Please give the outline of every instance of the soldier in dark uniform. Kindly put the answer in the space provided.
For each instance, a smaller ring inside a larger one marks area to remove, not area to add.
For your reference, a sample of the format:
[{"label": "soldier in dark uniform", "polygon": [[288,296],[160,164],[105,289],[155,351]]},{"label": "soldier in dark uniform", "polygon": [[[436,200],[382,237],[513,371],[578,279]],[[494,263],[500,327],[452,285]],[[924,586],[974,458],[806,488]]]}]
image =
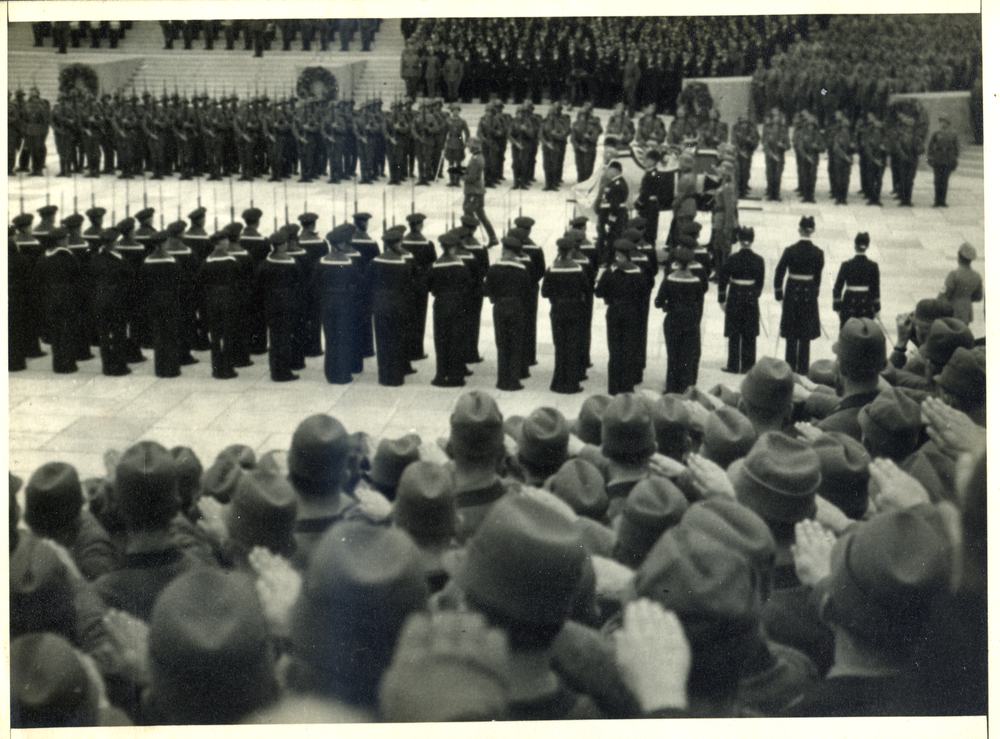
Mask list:
[{"label": "soldier in dark uniform", "polygon": [[[785,359],[795,372],[805,375],[808,371],[809,365],[810,342],[820,336],[821,332],[818,304],[818,296],[824,262],[823,250],[811,243],[810,237],[816,227],[812,216],[801,218],[799,226],[800,240],[785,249],[775,269],[774,287],[776,300],[782,303],[782,313],[780,325],[780,336],[786,339],[786,354]],[[786,271],[789,277],[786,285]]]},{"label": "soldier in dark uniform", "polygon": [[251,299],[248,318],[249,324],[247,340],[250,354],[264,354],[267,350],[267,326],[264,300],[256,291],[256,271],[260,264],[266,257],[269,250],[268,242],[258,229],[263,212],[254,207],[243,211],[241,215],[245,225],[240,234],[240,244],[250,256],[253,265],[254,277],[251,289]]},{"label": "soldier in dark uniform", "polygon": [[227,253],[236,260],[237,268],[234,286],[235,316],[231,339],[231,351],[234,369],[249,367],[254,364],[250,358],[250,338],[252,329],[253,303],[256,264],[254,259],[241,243],[242,224],[234,222],[222,229],[228,242]]},{"label": "soldier in dark uniform", "polygon": [[665,312],[664,325],[667,365],[665,393],[682,393],[690,387],[696,386],[701,353],[700,327],[707,285],[687,268],[694,259],[693,253],[686,246],[674,249],[672,270],[664,279],[653,304]]},{"label": "soldier in dark uniform", "polygon": [[526,297],[531,288],[531,280],[526,266],[518,257],[522,242],[507,235],[501,241],[503,247],[500,259],[489,268],[484,285],[484,292],[493,305],[493,319],[498,361],[498,377],[496,387],[501,390],[514,391],[523,389],[520,379],[524,363],[522,352]]},{"label": "soldier in dark uniform", "polygon": [[135,219],[139,227],[135,230],[134,237],[146,250],[147,254],[152,250],[149,244],[149,237],[157,232],[152,223],[155,213],[155,209],[151,208],[145,208],[135,213]]},{"label": "soldier in dark uniform", "polygon": [[636,132],[636,143],[643,147],[658,146],[664,143],[666,136],[666,129],[664,123],[656,114],[656,103],[648,103],[645,108],[642,116],[638,122]]},{"label": "soldier in dark uniform", "polygon": [[883,179],[888,151],[888,146],[884,124],[870,111],[867,115],[867,122],[859,134],[859,166],[861,171],[862,189],[867,198],[867,205],[882,206],[881,197]]},{"label": "soldier in dark uniform", "polygon": [[449,51],[449,57],[444,63],[442,70],[442,77],[444,81],[446,89],[447,102],[453,103],[458,100],[460,86],[464,76],[465,70],[463,62],[457,58],[455,50]]},{"label": "soldier in dark uniform", "polygon": [[548,115],[543,119],[540,127],[539,136],[542,147],[543,170],[545,177],[545,185],[544,190],[550,191],[558,190],[562,177],[562,165],[566,147],[566,143],[571,130],[567,116],[562,115],[562,105],[557,101],[551,105]]},{"label": "soldier in dark uniform", "polygon": [[362,357],[367,358],[375,355],[372,319],[372,287],[370,281],[368,268],[371,262],[379,253],[378,244],[366,233],[371,214],[364,212],[353,215],[355,231],[351,241],[351,247],[360,254],[357,258],[360,276],[357,319],[359,323],[357,333],[357,339],[361,348]]},{"label": "soldier in dark uniform", "polygon": [[828,165],[831,193],[836,205],[846,205],[849,188],[854,149],[849,123],[843,111],[838,110],[835,115],[835,122],[829,133]]},{"label": "soldier in dark uniform", "polygon": [[945,117],[940,117],[941,128],[931,136],[927,149],[927,160],[934,172],[934,190],[935,196],[934,207],[947,207],[946,199],[950,175],[957,167],[959,151],[958,139],[956,135],[951,129],[950,120]]},{"label": "soldier in dark uniform", "polygon": [[541,287],[541,295],[551,302],[550,318],[555,354],[555,362],[550,391],[569,394],[583,391],[580,381],[584,374],[583,333],[590,328],[584,325],[587,312],[587,296],[591,290],[590,277],[585,267],[573,259],[576,241],[565,237],[557,240],[558,257],[546,271]]},{"label": "soldier in dark uniform", "polygon": [[23,171],[30,164],[32,176],[42,176],[47,152],[46,143],[50,120],[50,108],[48,102],[42,99],[38,87],[31,87],[29,98],[24,107],[24,125],[23,129],[24,143],[20,159],[20,167]]},{"label": "soldier in dark uniform", "polygon": [[93,251],[91,245],[82,238],[80,231],[84,217],[76,212],[61,220],[61,224],[67,233],[66,245],[77,260],[80,267],[80,280],[77,293],[78,297],[77,320],[78,324],[77,337],[77,361],[92,359],[94,356],[90,348],[92,344],[97,344],[97,335],[92,316],[92,305],[93,283],[90,274],[89,266]]},{"label": "soldier in dark uniform", "polygon": [[325,240],[316,232],[315,227],[318,215],[310,212],[301,214],[298,218],[303,231],[297,237],[298,246],[306,252],[300,259],[303,269],[302,323],[297,330],[297,337],[304,357],[318,357],[323,353],[321,341],[322,327],[319,306],[313,299],[313,294],[310,286],[312,273],[318,260],[328,252],[328,246]]},{"label": "soldier in dark uniform", "polygon": [[530,230],[535,222],[533,218],[522,216],[514,220],[515,229],[510,234],[522,242],[522,254],[528,258],[527,268],[533,285],[526,296],[527,300],[525,308],[526,323],[522,355],[528,367],[537,365],[536,349],[537,336],[538,288],[546,270],[546,263],[542,247],[534,243],[530,237]]},{"label": "soldier in dark uniform", "polygon": [[198,286],[203,295],[206,322],[211,344],[212,377],[216,379],[231,379],[239,376],[234,368],[233,341],[237,320],[236,284],[238,268],[236,259],[228,253],[228,240],[226,232],[217,232],[210,237],[210,242],[214,248],[200,268],[198,278]]},{"label": "soldier in dark uniform", "polygon": [[587,180],[592,176],[596,155],[597,143],[603,131],[602,127],[598,119],[590,113],[594,107],[589,103],[585,103],[578,114],[577,119],[573,124],[571,130],[571,139],[575,156],[578,184]]},{"label": "soldier in dark uniform", "polygon": [[180,366],[186,366],[198,363],[191,353],[198,341],[198,293],[196,285],[197,274],[201,263],[191,248],[181,239],[188,224],[183,219],[167,224],[167,239],[164,246],[165,252],[174,258],[179,268],[179,294],[180,298],[178,336],[178,341],[180,348]]},{"label": "soldier in dark uniform", "polygon": [[334,384],[345,384],[353,381],[352,372],[355,366],[355,346],[354,333],[356,326],[355,310],[359,277],[357,263],[346,254],[354,228],[349,224],[343,224],[326,234],[331,250],[316,263],[312,278],[312,287],[315,299],[319,306],[325,340],[324,373],[328,382]]},{"label": "soldier in dark uniform", "polygon": [[[466,296],[466,306],[462,314],[463,326],[463,348],[461,355],[463,362],[467,364],[481,363],[483,359],[478,350],[481,322],[481,315],[484,297],[484,281],[490,266],[487,250],[474,236],[480,223],[473,215],[462,215],[460,228],[454,230],[460,242],[455,255],[461,259],[470,272],[470,281]],[[472,373],[466,370],[467,375]]]},{"label": "soldier in dark uniform", "polygon": [[423,223],[426,217],[421,213],[414,213],[405,217],[411,229],[403,238],[402,246],[413,258],[415,276],[414,299],[411,315],[412,320],[407,352],[409,360],[420,360],[427,357],[424,348],[424,337],[427,313],[428,295],[428,286],[426,282],[429,272],[437,257],[434,244],[425,237],[422,232]]},{"label": "soldier in dark uniform", "polygon": [[157,377],[169,378],[181,375],[181,344],[180,340],[181,306],[180,286],[181,268],[174,256],[166,250],[167,232],[158,232],[150,240],[154,247],[153,252],[146,257],[141,267],[141,280],[149,295],[149,309],[152,326],[154,353],[154,370]]},{"label": "soldier in dark uniform", "polygon": [[612,245],[620,238],[626,226],[627,212],[625,206],[629,193],[628,185],[622,174],[622,166],[618,161],[612,161],[608,165],[599,185],[599,191],[595,206],[598,216],[598,237],[597,244],[600,262],[605,263],[611,260]]},{"label": "soldier in dark uniform", "polygon": [[[209,235],[204,228],[206,213],[206,208],[200,207],[188,214],[190,225],[184,233],[182,238],[184,245],[192,250],[196,264],[200,266],[207,257],[211,249],[209,241]],[[205,351],[210,349],[210,344],[205,324],[203,295],[196,291],[195,307],[197,319],[195,323],[195,333],[192,348],[199,351]]]},{"label": "soldier in dark uniform", "polygon": [[[141,279],[134,284],[128,300],[128,337],[126,341],[127,362],[132,363],[146,361],[141,352],[141,348],[150,348],[152,344],[152,333],[150,327],[150,315],[148,309],[149,294]],[[129,216],[114,226],[121,236],[116,246],[117,252],[130,263],[137,277],[141,277],[141,266],[147,254],[147,248],[134,238],[135,220]]]},{"label": "soldier in dark uniform", "polygon": [[868,232],[857,233],[855,240],[855,255],[852,259],[842,262],[833,289],[833,308],[840,316],[841,329],[850,317],[875,319],[880,312],[880,274],[878,264],[868,259],[865,253],[870,243]]},{"label": "soldier in dark uniform", "polygon": [[[42,332],[43,309],[36,283],[31,279],[26,300],[27,304],[25,357],[30,358],[37,358],[45,356],[39,342]],[[30,229],[34,216],[29,213],[22,213],[15,217],[12,222],[16,230],[13,238],[20,254],[24,258],[28,274],[33,275],[36,264],[42,257],[45,249]]]},{"label": "soldier in dark uniform", "polygon": [[912,207],[912,190],[917,168],[918,159],[924,148],[917,131],[916,122],[913,117],[900,113],[898,117],[898,122],[891,137],[891,149],[893,162],[897,173],[896,194],[899,199],[899,205],[903,207]]},{"label": "soldier in dark uniform", "polygon": [[736,147],[737,165],[737,187],[739,198],[745,198],[749,193],[749,180],[753,155],[760,143],[760,135],[755,124],[751,123],[746,115],[741,114],[732,130],[732,143]]},{"label": "soldier in dark uniform", "polygon": [[93,207],[84,212],[91,225],[82,233],[82,237],[95,249],[100,244],[103,227],[103,218],[106,213],[105,208]]},{"label": "soldier in dark uniform", "polygon": [[781,178],[784,166],[785,151],[790,148],[787,126],[780,111],[775,108],[771,112],[764,126],[763,134],[761,139],[765,158],[767,185],[767,199],[771,201],[780,201]]},{"label": "soldier in dark uniform", "polygon": [[24,94],[23,90],[18,89],[13,100],[8,96],[8,176],[13,175],[17,164],[17,156],[24,139]]},{"label": "soldier in dark uniform", "polygon": [[470,131],[467,123],[460,116],[460,106],[453,104],[450,108],[452,115],[447,119],[446,126],[447,132],[444,151],[448,164],[449,182],[447,187],[461,187],[461,180],[462,164],[465,158],[465,147],[470,138]]},{"label": "soldier in dark uniform", "polygon": [[430,384],[440,387],[460,387],[465,385],[465,324],[464,316],[468,293],[472,286],[472,277],[468,266],[457,254],[461,244],[457,235],[448,233],[441,236],[439,240],[445,253],[434,262],[427,275],[426,284],[428,291],[434,296],[433,315],[434,342],[436,357],[436,373]]},{"label": "soldier in dark uniform", "polygon": [[274,250],[257,266],[257,291],[265,303],[269,335],[268,350],[271,381],[283,382],[296,380],[300,377],[292,372],[293,352],[293,322],[295,314],[295,302],[300,292],[301,270],[295,258],[288,255],[286,250],[287,232],[279,230],[268,238]]},{"label": "soldier in dark uniform", "polygon": [[125,306],[127,295],[135,279],[134,269],[116,252],[115,244],[120,234],[114,229],[105,229],[99,237],[100,251],[93,255],[89,267],[89,271],[93,284],[93,315],[98,337],[103,374],[110,376],[122,376],[131,372],[127,365],[125,356],[126,318]]},{"label": "soldier in dark uniform", "polygon": [[44,311],[42,318],[45,335],[51,344],[53,373],[73,373],[77,371],[77,358],[80,328],[79,317],[79,286],[81,275],[79,262],[66,245],[68,233],[63,227],[57,227],[40,236],[43,246],[49,247],[35,265],[33,278],[40,295],[40,301]]},{"label": "soldier in dark uniform", "polygon": [[641,346],[639,324],[643,306],[648,305],[649,284],[642,270],[631,262],[630,255],[635,245],[625,239],[620,239],[614,243],[615,262],[603,270],[598,277],[594,293],[595,298],[602,298],[607,305],[606,318],[609,353],[608,376],[608,393],[612,395],[632,391],[641,374],[645,347]]},{"label": "soldier in dark uniform", "polygon": [[753,227],[739,227],[736,234],[741,248],[729,257],[718,269],[718,301],[725,315],[724,334],[728,339],[728,359],[723,371],[738,374],[744,374],[756,363],[756,342],[759,331],[760,318],[758,301],[763,289],[765,268],[763,258],[752,250],[755,233]]},{"label": "soldier in dark uniform", "polygon": [[412,307],[414,282],[413,268],[409,260],[405,259],[402,243],[403,227],[394,227],[383,234],[384,252],[374,258],[369,266],[373,298],[373,311],[379,384],[387,386],[399,386],[403,384],[409,362],[407,355],[407,329],[409,325],[408,312]]},{"label": "soldier in dark uniform", "polygon": [[661,152],[656,148],[647,150],[646,157],[650,163],[640,183],[639,193],[635,202],[636,212],[645,220],[644,239],[651,244],[656,243],[658,232],[660,211],[665,209],[672,203],[674,194],[674,177],[673,172],[664,170],[663,156]]}]

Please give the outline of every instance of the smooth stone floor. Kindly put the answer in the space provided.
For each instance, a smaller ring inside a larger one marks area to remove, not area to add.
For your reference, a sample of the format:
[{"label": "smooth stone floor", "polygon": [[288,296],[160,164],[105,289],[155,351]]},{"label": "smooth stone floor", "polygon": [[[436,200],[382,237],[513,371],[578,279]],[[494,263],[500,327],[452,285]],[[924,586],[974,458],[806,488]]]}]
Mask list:
[{"label": "smooth stone floor", "polygon": [[[608,354],[603,305],[595,305],[591,370],[583,393],[570,396],[549,393],[553,358],[547,301],[539,300],[537,365],[520,393],[496,391],[496,356],[489,303],[484,307],[479,350],[486,360],[475,366],[464,390],[431,387],[434,366],[430,311],[424,345],[431,358],[415,363],[419,371],[397,389],[377,385],[375,359],[366,360],[364,372],[346,387],[325,383],[321,358],[309,359],[299,381],[282,384],[269,381],[266,355],[253,357],[255,364],[227,382],[211,379],[208,352],[195,353],[201,363],[183,368],[182,378],[160,379],[153,375],[152,352],[125,377],[103,377],[98,359],[80,363],[78,374],[53,375],[50,356],[29,361],[28,370],[8,375],[9,468],[25,479],[45,461],[60,460],[75,464],[82,477],[103,474],[102,453],[109,448],[122,449],[143,438],[193,448],[206,468],[223,447],[239,441],[261,452],[287,447],[297,422],[313,413],[331,413],[351,431],[361,430],[375,437],[396,437],[414,429],[425,441],[447,434],[449,413],[460,393],[476,388],[496,396],[504,415],[524,414],[541,405],[553,406],[572,419],[586,395],[606,391]],[[782,202],[741,201],[741,222],[756,229],[755,249],[766,258],[766,286],[760,302],[764,329],[758,341],[758,355],[784,355],[777,339],[780,305],[772,297],[773,268],[783,248],[797,240],[797,222],[802,215],[813,214],[818,225],[813,240],[827,252],[820,307],[825,335],[813,344],[813,360],[830,356],[839,321],[832,310],[832,285],[840,262],[852,256],[854,234],[866,230],[871,234],[870,256],[882,266],[882,323],[894,334],[894,316],[912,309],[918,299],[937,295],[963,241],[971,242],[981,257],[973,266],[983,273],[984,189],[982,147],[965,149],[951,183],[948,209],[933,209],[932,173],[920,169],[914,190],[914,208],[899,208],[889,194],[890,174],[885,173],[885,208],[866,207],[858,191],[858,169],[853,168],[850,205],[837,207],[829,200],[825,166],[821,166],[816,205],[802,205],[794,194],[794,157],[787,158]],[[283,223],[286,198],[292,219],[306,208],[319,213],[322,233],[353,209],[353,187],[291,184],[277,187],[258,181],[233,183],[237,216],[251,201],[264,210],[264,230],[269,233],[277,210]],[[438,183],[429,188],[362,186],[357,189],[358,208],[373,213],[372,233],[380,233],[384,201],[390,221],[400,222],[410,210],[411,192],[415,192],[416,208],[429,216],[424,230],[433,240],[461,215],[461,192]],[[536,219],[533,239],[544,246],[548,263],[571,212],[569,183],[559,192],[506,192],[512,180],[508,159],[507,183],[487,194],[487,213],[498,230],[520,211]],[[727,349],[714,283],[706,296],[699,386],[707,389],[720,382],[736,387],[740,379],[721,372]],[[147,201],[170,221],[195,209],[199,183],[171,181],[147,184]],[[125,217],[126,183],[104,177],[98,180],[75,180],[80,213],[90,207],[92,186],[96,203]],[[666,368],[661,312],[651,309],[644,388],[662,393]],[[8,178],[8,209],[16,214],[22,191],[25,210],[32,212],[45,203],[45,178]],[[223,224],[229,221],[229,183],[200,183],[201,203]],[[50,178],[50,199],[65,215],[75,204],[72,180]],[[764,187],[764,158],[757,151],[750,184],[758,196]],[[130,181],[127,198],[133,213],[142,207],[142,182]],[[986,333],[983,307],[978,304],[972,329],[978,337]],[[661,214],[659,244],[665,238],[670,213]],[[710,237],[708,214],[701,214],[703,242]],[[566,162],[567,184],[574,176],[571,153]],[[49,168],[56,166],[54,149],[50,147]]]}]

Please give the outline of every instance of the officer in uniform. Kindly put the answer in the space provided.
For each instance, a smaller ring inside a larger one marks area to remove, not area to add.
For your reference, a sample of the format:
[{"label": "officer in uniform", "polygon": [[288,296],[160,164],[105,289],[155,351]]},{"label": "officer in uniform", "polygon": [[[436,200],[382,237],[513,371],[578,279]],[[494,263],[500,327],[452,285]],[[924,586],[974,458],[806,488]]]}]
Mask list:
[{"label": "officer in uniform", "polygon": [[599,120],[592,115],[593,105],[588,102],[583,105],[577,116],[577,120],[573,123],[571,130],[571,139],[574,151],[577,171],[577,182],[581,183],[589,179],[593,173],[596,156],[596,147],[603,130]]},{"label": "officer in uniform", "polygon": [[674,249],[672,270],[663,281],[653,304],[665,312],[664,324],[667,364],[665,393],[682,393],[690,387],[696,386],[701,353],[700,323],[702,317],[704,297],[707,286],[700,278],[691,273],[687,266],[695,259],[693,253],[686,246]]},{"label": "officer in uniform", "polygon": [[414,302],[409,313],[411,321],[406,344],[406,353],[409,360],[419,360],[427,358],[424,348],[424,337],[427,313],[428,297],[428,287],[426,283],[429,272],[437,257],[434,244],[423,235],[422,230],[426,216],[420,212],[407,215],[406,219],[410,226],[409,232],[404,235],[402,246],[413,259],[414,281]]},{"label": "officer in uniform", "polygon": [[185,366],[198,363],[197,359],[192,356],[191,352],[198,343],[198,292],[196,286],[197,273],[201,263],[191,248],[185,244],[182,238],[187,224],[183,219],[168,224],[166,229],[167,237],[164,250],[175,259],[179,267],[179,293],[180,297],[179,324],[180,365]]},{"label": "officer in uniform", "polygon": [[330,246],[330,251],[317,262],[312,277],[312,292],[320,310],[325,341],[324,373],[328,382],[332,384],[345,384],[353,381],[352,372],[355,367],[355,343],[353,334],[357,323],[355,316],[356,300],[359,277],[357,264],[347,253],[354,228],[349,224],[342,224],[328,233],[326,239]]},{"label": "officer in uniform", "polygon": [[154,355],[154,372],[157,377],[170,378],[180,376],[182,347],[180,334],[181,322],[181,268],[174,256],[166,250],[167,232],[159,232],[150,239],[154,249],[143,261],[139,271],[142,282],[148,293]]},{"label": "officer in uniform", "polygon": [[430,384],[440,387],[460,387],[465,385],[466,365],[464,361],[465,341],[465,325],[464,314],[469,292],[472,287],[472,275],[466,263],[456,254],[461,246],[459,238],[454,234],[448,233],[441,236],[439,240],[444,250],[443,255],[434,262],[426,278],[427,289],[434,296],[433,315],[434,342],[436,355],[436,374]]},{"label": "officer in uniform", "polygon": [[315,227],[318,215],[307,211],[298,217],[302,230],[297,238],[298,246],[307,252],[299,258],[303,269],[302,321],[297,334],[304,357],[317,357],[322,355],[321,333],[322,329],[318,304],[313,300],[310,288],[312,272],[320,258],[328,252],[328,246],[325,240],[316,232]]},{"label": "officer in uniform", "polygon": [[732,130],[732,143],[736,146],[737,160],[737,174],[738,194],[740,198],[745,198],[749,193],[749,182],[752,158],[760,143],[760,135],[756,127],[745,114],[741,114]]},{"label": "officer in uniform", "polygon": [[600,183],[598,196],[594,208],[598,214],[598,235],[597,246],[601,263],[609,262],[612,257],[612,246],[621,235],[626,227],[627,210],[625,206],[629,193],[628,185],[622,174],[622,165],[617,161],[612,161],[607,166]]},{"label": "officer in uniform", "polygon": [[861,171],[862,189],[867,199],[867,205],[882,206],[881,197],[882,185],[888,151],[888,146],[884,124],[870,111],[867,115],[867,122],[859,134],[859,166]]},{"label": "officer in uniform", "polygon": [[493,305],[493,318],[497,356],[498,377],[496,387],[501,390],[514,391],[524,389],[520,381],[524,361],[522,355],[526,300],[531,288],[531,281],[526,265],[518,258],[522,243],[509,235],[500,240],[503,247],[500,260],[490,267],[485,279],[484,292]]},{"label": "officer in uniform", "polygon": [[957,168],[959,149],[957,136],[951,129],[950,121],[946,116],[939,119],[942,127],[931,136],[927,149],[927,160],[934,173],[934,190],[935,196],[934,207],[947,207],[946,199],[950,175]]},{"label": "officer in uniform", "polygon": [[594,296],[604,300],[607,306],[606,319],[609,354],[608,375],[608,395],[632,392],[641,375],[645,349],[641,344],[640,323],[643,307],[648,305],[650,288],[646,277],[640,268],[631,262],[630,255],[635,245],[623,238],[613,243],[615,262],[603,269],[597,279]]},{"label": "officer in uniform", "polygon": [[409,363],[407,353],[407,330],[410,324],[408,313],[413,303],[414,277],[412,264],[404,256],[405,250],[402,245],[403,226],[390,228],[383,236],[385,250],[373,259],[369,267],[373,298],[373,312],[379,385],[398,386],[403,384]]},{"label": "officer in uniform", "polygon": [[765,267],[763,258],[752,250],[755,235],[753,227],[739,227],[736,233],[740,248],[718,268],[718,301],[725,315],[724,334],[729,340],[727,364],[722,371],[737,374],[744,374],[756,363],[756,342],[759,331],[760,318],[758,301],[763,289]]},{"label": "officer in uniform", "polygon": [[[466,364],[481,363],[483,359],[478,350],[481,322],[481,315],[484,297],[484,281],[490,266],[488,252],[475,237],[479,223],[474,216],[463,215],[461,219],[461,227],[453,231],[460,241],[456,254],[469,270],[471,279],[466,297],[466,305],[463,314],[464,331],[462,335],[464,339],[461,357]],[[467,375],[472,373],[466,370]]]},{"label": "officer in uniform", "polygon": [[529,367],[537,364],[536,350],[537,338],[538,287],[545,274],[546,268],[545,256],[542,247],[534,243],[530,236],[530,231],[535,222],[532,218],[525,216],[520,216],[514,220],[515,227],[510,234],[522,242],[522,255],[528,257],[527,266],[533,289],[529,290],[526,311],[525,340],[523,346],[523,355]]},{"label": "officer in uniform", "polygon": [[81,328],[79,320],[79,284],[81,280],[81,272],[79,263],[66,244],[68,233],[64,228],[57,226],[39,237],[43,245],[49,247],[35,265],[33,277],[43,308],[43,335],[47,337],[51,345],[53,373],[73,373],[77,371],[77,358]]},{"label": "officer in uniform", "polygon": [[93,287],[93,298],[92,307],[102,366],[102,373],[109,376],[123,376],[131,372],[126,363],[125,349],[126,329],[126,313],[124,308],[128,292],[135,278],[133,268],[114,250],[119,234],[115,229],[105,229],[98,240],[101,250],[94,254],[89,265],[89,272]]},{"label": "officer in uniform", "polygon": [[583,333],[590,328],[585,325],[587,310],[587,297],[591,289],[591,281],[588,273],[581,264],[573,259],[576,243],[574,239],[564,237],[557,240],[558,257],[547,270],[541,284],[541,296],[551,301],[550,317],[553,341],[555,349],[555,364],[550,390],[559,393],[572,394],[583,391],[580,381],[584,374]]},{"label": "officer in uniform", "polygon": [[917,168],[918,158],[924,149],[916,128],[916,122],[911,116],[899,113],[897,125],[891,137],[893,163],[897,172],[896,193],[901,207],[912,207],[912,190]]},{"label": "officer in uniform", "polygon": [[866,253],[871,241],[867,232],[857,233],[855,240],[855,255],[852,259],[842,262],[833,289],[833,308],[840,316],[841,329],[848,319],[853,317],[874,319],[880,312],[880,274],[878,264],[867,258]]},{"label": "officer in uniform", "polygon": [[284,382],[296,380],[300,377],[292,372],[293,352],[293,336],[296,299],[300,292],[301,269],[294,257],[287,255],[287,232],[280,230],[268,237],[274,250],[261,262],[257,269],[258,294],[263,298],[265,304],[269,334],[268,346],[271,381]]},{"label": "officer in uniform", "polygon": [[31,87],[29,98],[24,107],[24,125],[23,129],[24,143],[20,159],[20,168],[25,171],[30,161],[31,176],[42,176],[47,152],[46,139],[48,134],[51,115],[50,107],[47,101],[43,100],[37,87]]},{"label": "officer in uniform", "polygon": [[779,109],[773,108],[764,126],[762,140],[763,149],[765,157],[767,186],[767,199],[771,201],[781,201],[780,192],[785,153],[790,148],[787,126]]},{"label": "officer in uniform", "polygon": [[448,187],[460,187],[461,167],[465,157],[465,147],[470,138],[470,131],[468,125],[460,116],[461,107],[456,104],[450,106],[451,116],[447,119],[446,128],[446,136],[444,153],[449,165],[448,169],[449,179]]},{"label": "officer in uniform", "polygon": [[783,304],[779,335],[787,341],[785,359],[795,372],[806,375],[809,367],[810,341],[820,337],[821,331],[818,304],[818,297],[824,262],[824,252],[812,243],[810,238],[815,228],[814,218],[810,216],[801,218],[799,226],[800,240],[785,249],[776,267],[774,280],[775,298]]},{"label": "officer in uniform", "polygon": [[492,225],[486,215],[484,209],[485,187],[485,162],[482,152],[482,142],[477,138],[471,138],[469,142],[470,157],[464,180],[464,192],[463,211],[464,215],[474,217],[485,229],[489,238],[488,247],[496,246],[499,242]]},{"label": "officer in uniform", "polygon": [[545,178],[545,185],[544,190],[549,191],[557,190],[562,180],[562,168],[566,145],[571,129],[568,117],[563,115],[561,103],[557,101],[551,105],[548,115],[542,120],[539,131],[539,138],[542,148],[543,169]]},{"label": "officer in uniform", "polygon": [[831,193],[836,205],[846,205],[849,188],[854,149],[848,120],[843,111],[838,110],[835,115],[835,122],[832,129],[829,133],[828,168]]},{"label": "officer in uniform", "polygon": [[371,216],[368,212],[360,212],[353,215],[355,231],[351,240],[351,247],[358,255],[355,259],[358,265],[359,276],[358,309],[356,314],[358,325],[356,336],[359,343],[362,358],[375,356],[375,351],[372,320],[372,287],[369,274],[369,265],[379,252],[378,244],[368,235],[367,229]]}]

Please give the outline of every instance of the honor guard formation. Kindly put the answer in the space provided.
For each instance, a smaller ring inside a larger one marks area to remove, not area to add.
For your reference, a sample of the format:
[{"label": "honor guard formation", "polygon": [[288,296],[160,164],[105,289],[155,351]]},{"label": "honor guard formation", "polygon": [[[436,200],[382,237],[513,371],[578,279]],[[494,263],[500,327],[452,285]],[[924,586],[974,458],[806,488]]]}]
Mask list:
[{"label": "honor guard formation", "polygon": [[[966,90],[980,74],[980,16],[762,16],[683,18],[403,19],[402,96],[383,100],[187,89],[95,94],[78,85],[50,105],[35,88],[9,95],[9,192],[21,191],[8,236],[8,360],[12,388],[34,358],[66,375],[88,361],[116,379],[148,361],[156,378],[206,377],[204,395],[250,382],[244,369],[265,361],[271,382],[295,382],[309,362],[340,387],[368,372],[380,385],[433,394],[442,438],[396,431],[374,438],[327,412],[293,415],[284,449],[266,446],[229,445],[214,458],[144,439],[105,451],[102,476],[86,477],[64,460],[9,473],[11,727],[585,719],[985,715],[987,708],[986,330],[973,317],[985,293],[977,249],[957,237],[955,263],[940,289],[883,325],[889,255],[878,220],[892,195],[907,212],[921,158],[933,174],[933,207],[945,208],[961,140],[944,114],[933,133],[923,104],[889,99],[889,91]],[[162,21],[164,43],[267,50],[347,48],[357,31],[367,52],[389,21],[343,20]],[[33,23],[36,45],[127,44],[137,23]],[[752,75],[748,110],[734,120],[683,78]],[[429,196],[398,225],[386,219],[385,192],[446,195],[456,212],[438,212]],[[731,385],[698,383],[704,342],[726,347]],[[662,310],[666,375],[649,384],[650,319]],[[607,344],[607,387],[593,387],[593,328],[602,315]],[[797,207],[768,217],[780,199],[786,152],[795,152]],[[146,181],[189,180],[172,219]],[[436,388],[462,388],[476,371],[498,390],[428,391],[413,376],[424,361]],[[383,221],[358,207],[358,187],[383,185]],[[541,406],[506,413],[532,382],[556,394]],[[852,211],[866,232],[829,234],[822,217]],[[329,195],[290,218],[287,185]],[[556,191],[573,192],[562,219],[532,209]],[[228,214],[215,198],[202,206],[201,181],[229,182]],[[331,217],[329,192],[354,187],[354,211]],[[785,343],[784,360],[756,347],[770,324]],[[516,216],[490,200],[541,190]],[[78,213],[76,180],[108,178]],[[831,206],[818,206],[817,178],[825,155]],[[724,317],[720,336],[702,330],[713,299]],[[819,317],[822,301],[840,317],[829,337]],[[811,343],[823,340],[835,359],[811,359]],[[466,120],[473,97],[487,104],[479,120]],[[851,192],[855,154],[865,203]],[[137,377],[90,382],[123,388]],[[575,417],[562,401],[581,393]],[[829,265],[831,249],[853,257]]]}]

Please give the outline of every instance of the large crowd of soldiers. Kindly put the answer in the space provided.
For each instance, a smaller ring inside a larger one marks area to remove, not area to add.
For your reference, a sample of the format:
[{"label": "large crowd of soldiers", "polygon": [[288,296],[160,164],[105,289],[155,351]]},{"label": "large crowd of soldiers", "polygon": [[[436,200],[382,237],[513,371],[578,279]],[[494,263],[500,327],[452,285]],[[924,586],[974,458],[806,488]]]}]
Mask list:
[{"label": "large crowd of soldiers", "polygon": [[9,97],[9,175],[19,171],[38,176],[44,174],[47,136],[51,127],[60,165],[57,176],[117,174],[122,179],[141,177],[147,171],[155,181],[176,174],[183,180],[206,176],[210,181],[238,175],[242,181],[264,177],[277,182],[297,175],[302,183],[325,177],[331,184],[360,175],[360,184],[369,184],[389,173],[389,184],[398,184],[416,172],[422,185],[443,176],[445,148],[450,163],[457,166],[464,158],[469,128],[456,112],[445,113],[442,99],[396,100],[386,112],[380,99],[366,100],[356,106],[354,101],[288,97],[273,99],[262,93],[242,100],[239,95],[174,94],[107,94],[97,97],[78,89],[62,94],[52,106],[33,88],[28,99],[20,89]]}]

